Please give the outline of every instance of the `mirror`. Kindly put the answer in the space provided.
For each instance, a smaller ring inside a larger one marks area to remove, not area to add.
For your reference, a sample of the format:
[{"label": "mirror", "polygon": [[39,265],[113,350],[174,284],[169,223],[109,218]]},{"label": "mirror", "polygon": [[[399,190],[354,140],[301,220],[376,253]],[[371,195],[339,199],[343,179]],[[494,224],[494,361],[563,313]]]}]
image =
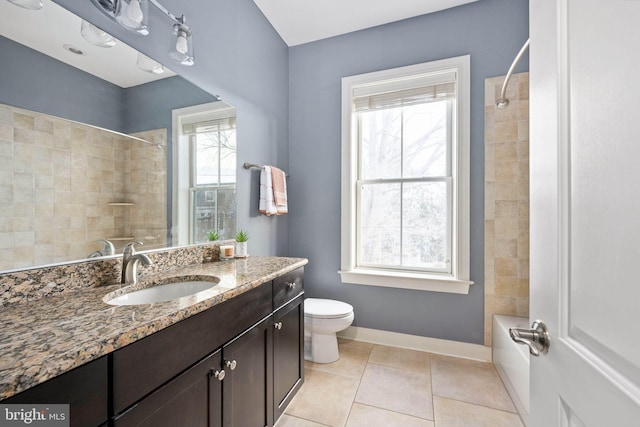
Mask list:
[{"label": "mirror", "polygon": [[[113,47],[96,46],[80,35],[88,26],[86,22],[49,0],[45,0],[42,10],[27,10],[0,0],[0,11],[6,23],[0,26],[0,54],[4,58],[0,70],[0,231],[0,272],[79,260],[121,253],[125,243],[138,240],[144,243],[140,251],[208,241],[208,231],[219,231],[221,238],[229,238],[235,227],[235,110],[212,95],[196,87],[171,71],[116,40]],[[174,199],[185,205],[176,209]]]}]

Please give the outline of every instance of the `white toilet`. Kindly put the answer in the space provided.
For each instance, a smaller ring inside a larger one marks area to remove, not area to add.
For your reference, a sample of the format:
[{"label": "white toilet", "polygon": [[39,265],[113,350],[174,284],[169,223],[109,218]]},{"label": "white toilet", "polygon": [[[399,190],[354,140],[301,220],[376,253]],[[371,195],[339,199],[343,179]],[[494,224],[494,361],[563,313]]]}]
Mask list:
[{"label": "white toilet", "polygon": [[317,363],[329,363],[334,362],[339,359],[339,356],[336,333],[345,329],[351,325],[354,319],[353,307],[349,304],[339,301],[326,299],[306,298],[304,304],[305,346],[305,359]]}]

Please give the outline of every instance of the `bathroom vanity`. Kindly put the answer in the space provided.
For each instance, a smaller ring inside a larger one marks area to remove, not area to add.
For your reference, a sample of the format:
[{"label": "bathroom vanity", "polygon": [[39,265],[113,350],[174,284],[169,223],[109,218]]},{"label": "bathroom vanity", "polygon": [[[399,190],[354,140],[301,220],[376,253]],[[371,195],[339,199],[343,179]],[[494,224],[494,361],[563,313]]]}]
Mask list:
[{"label": "bathroom vanity", "polygon": [[[104,332],[99,345],[91,347],[90,339],[78,337],[80,342],[65,342],[68,348],[52,350],[51,363],[62,363],[70,357],[93,359],[6,399],[1,403],[71,403],[71,426],[257,426],[272,426],[303,383],[304,357],[303,267],[307,260],[293,258],[251,257],[245,260],[202,264],[188,269],[200,274],[208,273],[220,277],[220,294],[200,302],[172,301],[144,306],[108,306],[104,302],[92,303],[98,314],[79,308],[79,323],[91,319],[97,323],[79,328]],[[44,368],[21,366],[22,372],[15,372],[14,381],[26,381],[25,375],[36,375]],[[82,291],[95,296],[103,295],[114,287],[102,287],[98,293],[94,288]],[[3,371],[2,394],[11,393]],[[110,334],[109,330],[120,322],[120,333]],[[60,322],[74,320],[66,317],[64,308]],[[46,343],[28,343],[40,347]],[[8,345],[3,339],[0,348]]]}]

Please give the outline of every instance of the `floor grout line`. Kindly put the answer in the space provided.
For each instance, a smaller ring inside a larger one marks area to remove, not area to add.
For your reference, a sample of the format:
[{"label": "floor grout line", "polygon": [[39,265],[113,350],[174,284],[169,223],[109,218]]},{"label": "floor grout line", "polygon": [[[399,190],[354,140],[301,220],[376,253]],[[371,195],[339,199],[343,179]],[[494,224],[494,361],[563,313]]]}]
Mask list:
[{"label": "floor grout line", "polygon": [[431,402],[433,414],[433,419],[434,427],[437,427],[435,400],[434,383],[433,378],[433,374],[434,370],[432,364],[432,357],[428,355],[429,359],[429,370],[430,382],[431,398]]},{"label": "floor grout line", "polygon": [[[371,404],[358,402],[357,397],[362,387],[364,376],[371,366],[378,366],[388,368],[393,368],[408,372],[425,373],[423,369],[413,369],[414,360],[407,360],[409,368],[400,367],[393,364],[386,364],[384,359],[376,363],[372,358],[376,344],[372,344],[368,349],[352,348],[349,354],[354,356],[353,362],[362,369],[358,376],[354,375],[350,376],[344,374],[344,365],[342,373],[333,371],[329,368],[315,369],[319,364],[310,363],[304,368],[314,371],[356,381],[357,386],[349,404],[349,408],[343,422],[332,426],[310,419],[293,415],[289,416],[328,427],[348,427],[350,418],[353,414],[355,404],[412,418],[432,422],[434,427],[438,427],[435,398],[444,399],[457,402],[506,414],[516,415],[520,418],[516,408],[515,412],[465,400],[439,395],[434,391],[434,370],[433,366],[434,358],[453,359],[457,358],[427,353],[427,365],[431,404],[432,410],[432,419],[418,416]],[[504,389],[504,383],[498,375],[500,384]],[[340,353],[348,358],[346,351]],[[440,416],[447,418],[446,412]],[[509,395],[510,402],[516,407]],[[426,404],[429,400],[422,400]],[[488,363],[493,366],[493,363]]]},{"label": "floor grout line", "polygon": [[352,400],[349,411],[342,427],[346,427],[347,424],[351,415],[351,413],[356,402],[356,399],[365,373],[370,360],[373,349],[373,345],[369,348],[366,360],[364,364],[364,368],[358,380],[358,386],[356,387],[356,391]]}]

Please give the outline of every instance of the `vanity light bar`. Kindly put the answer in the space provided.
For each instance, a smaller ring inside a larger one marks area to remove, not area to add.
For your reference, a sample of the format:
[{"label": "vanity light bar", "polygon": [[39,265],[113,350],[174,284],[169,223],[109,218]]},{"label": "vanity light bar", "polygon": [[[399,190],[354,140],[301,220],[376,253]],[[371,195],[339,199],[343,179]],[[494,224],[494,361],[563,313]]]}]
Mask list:
[{"label": "vanity light bar", "polygon": [[167,16],[173,21],[177,24],[184,24],[184,16],[178,17],[170,12],[170,11],[156,0],[148,0],[150,3]]},{"label": "vanity light bar", "polygon": [[[123,0],[91,0],[97,8],[111,18],[115,19],[120,6]],[[151,4],[168,17],[176,24],[183,24],[183,16],[179,17],[170,12],[168,9],[156,0],[146,0]],[[139,0],[130,0],[133,1],[141,1]]]},{"label": "vanity light bar", "polygon": [[149,32],[147,24],[147,16],[148,4],[152,5],[170,19],[173,23],[172,27],[176,38],[175,48],[170,53],[170,57],[177,62],[189,66],[194,64],[194,60],[192,44],[192,31],[190,27],[186,25],[186,20],[184,14],[179,17],[171,12],[157,0],[129,0],[128,2],[124,0],[91,0],[94,5],[101,11],[124,27],[143,35],[147,35]]}]

